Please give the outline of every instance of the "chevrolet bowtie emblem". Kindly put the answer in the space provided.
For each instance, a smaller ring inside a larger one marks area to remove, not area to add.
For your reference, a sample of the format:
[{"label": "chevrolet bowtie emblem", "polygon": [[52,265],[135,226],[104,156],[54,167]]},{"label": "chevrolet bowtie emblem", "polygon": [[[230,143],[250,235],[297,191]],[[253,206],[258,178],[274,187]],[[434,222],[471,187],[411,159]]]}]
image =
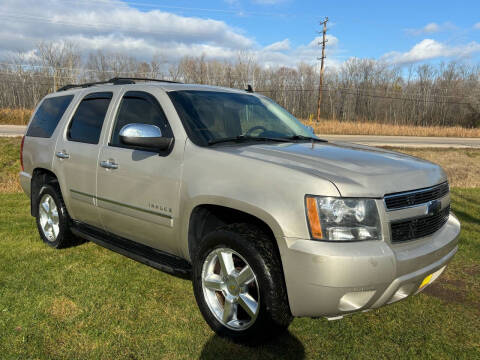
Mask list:
[{"label": "chevrolet bowtie emblem", "polygon": [[427,215],[432,216],[436,214],[440,211],[441,207],[441,201],[439,200],[433,200],[427,203]]}]

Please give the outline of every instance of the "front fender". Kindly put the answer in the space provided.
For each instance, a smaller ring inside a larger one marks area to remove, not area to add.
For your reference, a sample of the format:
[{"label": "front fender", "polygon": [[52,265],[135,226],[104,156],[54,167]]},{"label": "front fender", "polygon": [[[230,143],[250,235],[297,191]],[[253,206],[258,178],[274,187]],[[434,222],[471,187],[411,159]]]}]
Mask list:
[{"label": "front fender", "polygon": [[233,153],[219,149],[199,147],[187,141],[180,198],[180,223],[179,236],[180,252],[189,259],[188,244],[189,221],[193,210],[200,205],[218,205],[244,212],[259,219],[268,225],[277,239],[292,238],[309,238],[309,233],[305,213],[304,194],[315,194],[329,196],[339,196],[338,190],[330,181],[287,167],[269,162],[242,156],[241,152]]}]

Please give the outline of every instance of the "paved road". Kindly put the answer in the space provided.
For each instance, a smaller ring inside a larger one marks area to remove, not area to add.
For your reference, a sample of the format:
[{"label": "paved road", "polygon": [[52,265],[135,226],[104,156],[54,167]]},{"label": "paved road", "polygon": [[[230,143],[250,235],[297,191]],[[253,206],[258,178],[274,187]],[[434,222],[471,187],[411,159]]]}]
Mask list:
[{"label": "paved road", "polygon": [[[457,148],[480,148],[480,138],[462,138],[440,137],[419,137],[397,136],[386,136],[352,135],[320,135],[320,137],[332,141],[351,142],[375,146],[417,147],[425,147],[446,148],[450,147]],[[25,133],[26,126],[4,125],[0,125],[0,137],[10,137],[21,136]]]},{"label": "paved road", "polygon": [[17,137],[21,136],[25,133],[26,127],[27,126],[9,125],[0,125],[0,137]]},{"label": "paved road", "polygon": [[480,138],[464,138],[442,137],[424,137],[402,136],[381,136],[359,135],[318,135],[322,138],[333,141],[351,142],[374,146],[390,146],[401,147],[444,148],[480,148]]}]

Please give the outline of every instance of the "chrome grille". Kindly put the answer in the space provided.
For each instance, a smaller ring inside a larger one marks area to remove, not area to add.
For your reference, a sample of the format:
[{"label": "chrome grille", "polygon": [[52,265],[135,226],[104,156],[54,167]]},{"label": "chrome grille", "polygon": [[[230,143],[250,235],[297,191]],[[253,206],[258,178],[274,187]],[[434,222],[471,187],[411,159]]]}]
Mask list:
[{"label": "chrome grille", "polygon": [[448,194],[449,190],[448,181],[433,187],[420,189],[412,191],[398,193],[388,194],[384,196],[385,203],[388,210],[394,210],[422,204],[426,203],[432,200],[438,199]]},{"label": "chrome grille", "polygon": [[437,231],[447,222],[450,211],[450,204],[447,207],[439,211],[437,214],[424,216],[422,217],[392,222],[391,225],[391,234],[392,242],[401,242],[420,238],[431,235]]}]

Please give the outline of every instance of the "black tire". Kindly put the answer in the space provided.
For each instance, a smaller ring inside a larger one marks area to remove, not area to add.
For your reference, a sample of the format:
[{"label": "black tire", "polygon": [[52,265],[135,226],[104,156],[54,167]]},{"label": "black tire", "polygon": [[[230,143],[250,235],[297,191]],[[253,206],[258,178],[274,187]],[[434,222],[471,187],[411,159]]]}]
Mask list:
[{"label": "black tire", "polygon": [[[270,238],[262,229],[254,225],[241,223],[224,226],[206,235],[202,240],[193,259],[193,285],[195,297],[200,310],[207,323],[220,336],[229,338],[237,342],[257,344],[267,341],[285,331],[293,319],[289,307],[281,262],[279,255]],[[259,296],[259,313],[251,326],[242,330],[233,330],[220,323],[210,309],[205,298],[202,285],[202,271],[204,262],[212,251],[221,248],[232,249],[243,257],[254,272],[258,284]]]},{"label": "black tire", "polygon": [[[51,183],[42,185],[38,192],[36,204],[37,205],[36,214],[36,222],[38,231],[44,243],[52,247],[57,249],[69,247],[76,244],[77,240],[71,232],[70,229],[70,225],[71,221],[66,208],[58,186],[55,184]],[[55,239],[50,239],[45,235],[40,222],[40,212],[41,200],[45,195],[49,195],[55,203],[58,213],[58,227],[59,229],[58,234]]]}]

